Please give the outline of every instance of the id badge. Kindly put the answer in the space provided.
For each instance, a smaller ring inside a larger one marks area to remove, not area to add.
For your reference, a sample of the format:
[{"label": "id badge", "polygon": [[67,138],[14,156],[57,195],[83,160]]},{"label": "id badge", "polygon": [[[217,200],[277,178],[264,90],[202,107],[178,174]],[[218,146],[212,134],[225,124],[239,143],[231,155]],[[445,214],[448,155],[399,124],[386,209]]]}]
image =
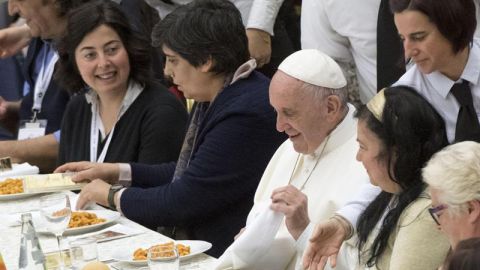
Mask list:
[{"label": "id badge", "polygon": [[34,122],[30,120],[23,120],[20,122],[20,126],[18,134],[18,140],[22,140],[35,138],[40,137],[45,135],[46,126],[47,124],[47,120],[45,119],[39,119]]}]

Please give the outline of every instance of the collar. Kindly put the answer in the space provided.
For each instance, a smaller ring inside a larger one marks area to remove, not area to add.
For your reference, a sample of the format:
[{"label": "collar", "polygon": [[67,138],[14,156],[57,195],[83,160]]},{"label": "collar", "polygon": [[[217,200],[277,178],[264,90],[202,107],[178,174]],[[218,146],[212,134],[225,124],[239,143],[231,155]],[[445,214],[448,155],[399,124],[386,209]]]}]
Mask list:
[{"label": "collar", "polygon": [[320,155],[326,154],[336,149],[341,145],[350,140],[352,136],[355,136],[356,132],[356,120],[353,115],[356,110],[354,106],[347,103],[348,111],[344,118],[337,126],[320,145],[314,152],[314,153],[306,156],[314,158],[318,157]]},{"label": "collar", "polygon": [[[474,39],[473,43],[471,47],[466,65],[460,77],[460,82],[462,79],[474,84],[478,84],[480,80],[480,43],[480,39]],[[439,92],[437,93],[445,99],[450,92],[452,87],[456,82],[441,74],[438,70],[426,75],[427,80],[433,85],[433,90]]]},{"label": "collar", "polygon": [[[140,85],[140,84],[133,80],[130,80],[128,86],[127,91],[123,99],[121,107],[125,108],[125,110],[128,109],[144,89],[144,86]],[[99,100],[98,98],[98,94],[93,90],[90,87],[87,93],[85,93],[85,98],[87,103],[93,105],[97,105]]]},{"label": "collar", "polygon": [[241,79],[247,78],[255,69],[257,65],[255,59],[250,59],[239,67],[235,72],[230,83],[230,85]]}]

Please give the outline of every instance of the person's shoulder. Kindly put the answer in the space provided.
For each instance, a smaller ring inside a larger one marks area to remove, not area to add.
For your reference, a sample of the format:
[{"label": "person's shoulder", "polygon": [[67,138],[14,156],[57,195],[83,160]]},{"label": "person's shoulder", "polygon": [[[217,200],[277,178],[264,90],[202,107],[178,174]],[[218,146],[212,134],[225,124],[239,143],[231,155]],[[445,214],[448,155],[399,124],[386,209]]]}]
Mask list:
[{"label": "person's shoulder", "polygon": [[421,220],[426,218],[431,219],[427,209],[431,206],[431,201],[430,197],[427,193],[423,193],[413,201],[404,209],[400,219],[400,224],[407,225],[412,223],[418,220]]}]

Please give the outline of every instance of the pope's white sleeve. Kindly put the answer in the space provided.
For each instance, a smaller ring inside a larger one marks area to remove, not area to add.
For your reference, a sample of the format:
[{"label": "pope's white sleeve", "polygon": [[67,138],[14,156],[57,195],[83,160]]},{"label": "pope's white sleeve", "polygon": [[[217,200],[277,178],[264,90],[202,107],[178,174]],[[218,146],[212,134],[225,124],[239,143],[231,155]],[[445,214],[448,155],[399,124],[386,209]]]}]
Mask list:
[{"label": "pope's white sleeve", "polygon": [[250,11],[248,20],[246,28],[253,28],[262,30],[268,33],[272,36],[274,35],[273,30],[276,18],[278,14],[280,8],[284,0],[254,0]]}]

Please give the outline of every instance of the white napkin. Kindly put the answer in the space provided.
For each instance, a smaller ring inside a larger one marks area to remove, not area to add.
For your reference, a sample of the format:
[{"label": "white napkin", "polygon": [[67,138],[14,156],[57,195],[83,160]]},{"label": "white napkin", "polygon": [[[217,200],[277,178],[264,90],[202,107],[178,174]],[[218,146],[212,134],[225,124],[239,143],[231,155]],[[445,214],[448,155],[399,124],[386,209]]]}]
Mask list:
[{"label": "white napkin", "polygon": [[258,266],[258,262],[270,248],[279,229],[284,217],[282,213],[275,212],[270,209],[270,202],[259,205],[259,213],[252,222],[247,225],[244,231],[241,235],[225,252],[218,260],[214,269],[218,270],[229,269],[262,269],[262,266]]},{"label": "white napkin", "polygon": [[23,163],[21,164],[13,164],[12,166],[12,170],[4,171],[5,172],[0,172],[0,179],[8,177],[12,177],[26,175],[38,174],[39,173],[39,169],[37,166],[33,166],[28,163]]}]

